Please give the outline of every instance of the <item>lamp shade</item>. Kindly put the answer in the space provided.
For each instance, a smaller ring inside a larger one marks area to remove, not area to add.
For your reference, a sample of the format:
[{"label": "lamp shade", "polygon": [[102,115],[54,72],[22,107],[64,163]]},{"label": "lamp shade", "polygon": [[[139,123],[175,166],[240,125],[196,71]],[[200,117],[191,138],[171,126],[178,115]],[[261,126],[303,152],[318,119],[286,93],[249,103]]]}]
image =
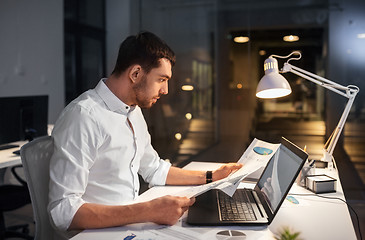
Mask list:
[{"label": "lamp shade", "polygon": [[277,98],[289,95],[292,91],[290,86],[287,80],[281,75],[279,73],[277,60],[275,58],[269,57],[269,58],[265,60],[264,66],[265,74],[259,82],[259,83],[256,90],[256,96],[259,98]]}]

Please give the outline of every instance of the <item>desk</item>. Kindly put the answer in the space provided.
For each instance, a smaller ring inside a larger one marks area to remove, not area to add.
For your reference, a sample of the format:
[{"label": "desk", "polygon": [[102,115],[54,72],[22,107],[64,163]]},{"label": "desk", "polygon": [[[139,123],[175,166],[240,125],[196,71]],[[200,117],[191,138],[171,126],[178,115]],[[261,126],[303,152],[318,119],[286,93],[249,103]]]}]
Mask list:
[{"label": "desk", "polygon": [[15,166],[21,164],[21,159],[20,155],[17,155],[13,153],[15,151],[21,149],[19,148],[28,142],[26,141],[20,141],[16,142],[10,143],[12,145],[18,145],[19,147],[12,148],[4,150],[0,150],[0,184],[3,184],[4,182],[4,178],[7,166],[8,167],[10,167]]},{"label": "desk", "polygon": [[[285,226],[297,232],[301,232],[299,238],[311,240],[320,239],[329,239],[334,240],[339,239],[355,240],[356,236],[346,204],[340,201],[324,199],[313,196],[294,196],[300,203],[294,204],[286,200],[283,204],[273,221],[268,227],[237,226],[227,227],[195,227],[189,226],[185,223],[186,213],[172,229],[182,230],[187,233],[191,232],[195,233],[196,239],[216,239],[216,233],[223,230],[236,230],[246,233],[246,240],[253,239],[274,239],[274,235]],[[149,223],[145,223],[113,228],[89,230],[86,230],[73,237],[72,240],[121,239],[129,231],[156,231],[164,231],[160,226]],[[141,200],[147,200],[155,197],[172,193],[185,187],[162,186],[152,188],[141,195]],[[316,174],[324,173],[337,179],[337,193],[323,194],[323,196],[336,197],[344,199],[344,196],[340,181],[335,171],[330,172],[323,169],[317,169]],[[216,163],[192,162],[185,167],[185,169],[196,170],[210,170],[221,166]],[[291,189],[290,193],[312,194],[311,192],[295,184]],[[242,183],[239,187],[252,187],[253,183]]]},{"label": "desk", "polygon": [[13,145],[18,145],[19,147],[12,148],[4,150],[0,150],[0,169],[3,168],[9,167],[21,164],[21,160],[20,155],[17,155],[13,153],[15,151],[20,149],[21,147],[22,146],[28,142],[26,141],[20,141],[11,143],[9,144]]}]

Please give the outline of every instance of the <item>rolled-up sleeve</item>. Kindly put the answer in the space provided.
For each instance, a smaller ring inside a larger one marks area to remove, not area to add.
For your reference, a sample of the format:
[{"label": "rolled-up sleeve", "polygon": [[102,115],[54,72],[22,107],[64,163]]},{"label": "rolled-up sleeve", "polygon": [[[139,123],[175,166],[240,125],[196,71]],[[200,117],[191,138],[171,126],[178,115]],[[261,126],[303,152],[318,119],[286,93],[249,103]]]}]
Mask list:
[{"label": "rolled-up sleeve", "polygon": [[[48,209],[50,216],[55,226],[60,230],[64,231],[68,229],[76,212],[85,202],[82,198],[88,182],[89,170],[92,166],[96,154],[97,144],[97,127],[95,122],[89,117],[82,117],[88,114],[83,108],[74,108],[62,116],[56,125],[52,135],[54,139],[54,153],[51,159],[50,166],[49,200]],[[89,132],[95,132],[95,135],[90,135]]]},{"label": "rolled-up sleeve", "polygon": [[146,145],[145,152],[141,160],[139,172],[145,181],[149,183],[149,187],[150,187],[158,185],[165,185],[168,173],[171,166],[170,162],[165,161],[159,157],[158,153],[154,150],[151,144],[151,139],[149,134],[147,134],[147,138],[148,140]]}]

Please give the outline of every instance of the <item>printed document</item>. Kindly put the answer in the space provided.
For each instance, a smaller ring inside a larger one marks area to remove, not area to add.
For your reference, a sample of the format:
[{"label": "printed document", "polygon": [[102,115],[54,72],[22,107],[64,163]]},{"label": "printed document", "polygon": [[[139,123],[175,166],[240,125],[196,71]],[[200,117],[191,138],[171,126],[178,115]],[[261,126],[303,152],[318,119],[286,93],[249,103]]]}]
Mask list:
[{"label": "printed document", "polygon": [[223,179],[210,183],[202,185],[190,187],[183,190],[174,194],[174,195],[188,197],[188,198],[195,197],[211,189],[219,189],[226,193],[227,195],[232,196],[236,190],[240,182],[249,175],[254,172],[261,168],[266,166],[271,157],[275,154],[280,145],[281,144],[274,144],[263,141],[255,138],[243,154],[238,161],[238,163],[242,163],[243,167],[227,177]]}]

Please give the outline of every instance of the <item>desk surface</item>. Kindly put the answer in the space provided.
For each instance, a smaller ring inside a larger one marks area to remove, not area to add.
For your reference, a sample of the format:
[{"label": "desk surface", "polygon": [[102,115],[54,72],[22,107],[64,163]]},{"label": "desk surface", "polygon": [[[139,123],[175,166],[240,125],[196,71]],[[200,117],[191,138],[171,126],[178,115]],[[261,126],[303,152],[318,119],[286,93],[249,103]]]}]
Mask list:
[{"label": "desk surface", "polygon": [[21,164],[21,160],[20,155],[17,155],[13,153],[15,151],[20,149],[20,147],[24,145],[28,141],[17,141],[19,142],[14,142],[10,144],[18,145],[19,147],[12,148],[4,150],[0,150],[0,169],[3,168],[10,167],[16,165]]},{"label": "desk surface", "polygon": [[[123,237],[132,232],[143,234],[145,232],[149,233],[152,231],[163,233],[167,229],[171,232],[174,232],[175,239],[181,239],[178,234],[191,233],[196,237],[193,239],[229,239],[216,237],[217,233],[223,230],[227,230],[243,232],[246,234],[246,239],[274,239],[274,235],[284,227],[288,227],[293,231],[300,232],[300,239],[340,239],[355,240],[356,236],[346,204],[340,201],[320,198],[315,196],[293,196],[299,201],[298,205],[285,200],[278,213],[271,224],[267,227],[251,227],[247,226],[223,227],[193,227],[189,226],[185,223],[186,213],[176,225],[171,228],[164,228],[157,225],[148,223],[144,224],[135,224],[121,227],[113,228],[90,230],[86,230],[73,237],[72,240],[115,239],[123,239]],[[164,187],[155,187],[147,191],[141,195],[141,199],[146,200],[155,197],[172,193],[178,189],[181,190],[182,187],[162,186]],[[337,193],[321,194],[322,196],[335,197],[344,199],[343,189],[335,171],[329,172],[323,169],[317,169],[316,174],[325,173],[337,179]],[[185,169],[198,170],[209,170],[217,168],[220,164],[214,163],[192,162],[185,167]],[[295,184],[291,189],[289,193],[306,194],[312,194],[311,192]],[[241,187],[252,187],[253,184],[243,183]],[[160,237],[155,238],[160,240]]]}]

